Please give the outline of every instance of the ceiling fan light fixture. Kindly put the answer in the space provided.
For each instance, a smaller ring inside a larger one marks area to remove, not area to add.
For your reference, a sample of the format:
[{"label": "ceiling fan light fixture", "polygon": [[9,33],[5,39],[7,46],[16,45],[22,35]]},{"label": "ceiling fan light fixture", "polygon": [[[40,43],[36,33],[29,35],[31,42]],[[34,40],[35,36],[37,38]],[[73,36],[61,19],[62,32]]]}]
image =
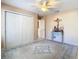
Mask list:
[{"label": "ceiling fan light fixture", "polygon": [[47,12],[50,8],[52,8],[56,7],[59,3],[58,1],[52,0],[54,1],[50,0],[40,0],[37,5],[39,9],[40,8],[43,12]]},{"label": "ceiling fan light fixture", "polygon": [[47,12],[48,10],[48,8],[42,8],[40,9],[44,12]]},{"label": "ceiling fan light fixture", "polygon": [[45,0],[44,2],[40,7],[43,12],[47,12],[48,10],[48,6],[46,4],[47,2]]}]

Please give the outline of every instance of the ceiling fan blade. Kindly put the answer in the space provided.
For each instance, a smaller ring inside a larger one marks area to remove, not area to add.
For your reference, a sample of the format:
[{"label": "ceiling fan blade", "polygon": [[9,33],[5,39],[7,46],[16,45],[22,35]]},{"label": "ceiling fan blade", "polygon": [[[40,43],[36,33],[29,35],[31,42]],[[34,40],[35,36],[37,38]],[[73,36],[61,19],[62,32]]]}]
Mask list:
[{"label": "ceiling fan blade", "polygon": [[56,2],[50,2],[49,1],[48,6],[54,5],[52,6],[57,5],[60,3],[58,2],[54,1]]},{"label": "ceiling fan blade", "polygon": [[33,6],[31,7],[35,7],[39,8],[40,6],[40,4],[36,3],[34,4],[30,4]]}]

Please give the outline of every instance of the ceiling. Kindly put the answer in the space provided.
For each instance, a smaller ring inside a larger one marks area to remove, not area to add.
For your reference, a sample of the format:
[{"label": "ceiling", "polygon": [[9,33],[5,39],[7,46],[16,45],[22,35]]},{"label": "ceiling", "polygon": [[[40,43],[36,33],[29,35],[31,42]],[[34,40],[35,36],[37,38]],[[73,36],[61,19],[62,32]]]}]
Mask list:
[{"label": "ceiling", "polygon": [[53,14],[60,12],[66,11],[70,10],[68,11],[72,10],[77,9],[78,0],[77,2],[77,0],[55,0],[60,2],[60,4],[54,8],[50,9],[48,12],[44,12],[42,11],[38,8],[32,5],[36,3],[37,3],[38,0],[2,0],[2,4],[3,3],[13,6],[26,10],[31,11],[38,14],[42,15],[46,15]]}]

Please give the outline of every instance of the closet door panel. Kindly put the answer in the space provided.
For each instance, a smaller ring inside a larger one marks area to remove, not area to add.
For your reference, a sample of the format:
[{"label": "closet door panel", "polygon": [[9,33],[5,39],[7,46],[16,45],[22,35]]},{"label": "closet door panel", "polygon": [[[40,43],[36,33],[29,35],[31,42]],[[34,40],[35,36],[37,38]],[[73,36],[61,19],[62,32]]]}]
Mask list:
[{"label": "closet door panel", "polygon": [[22,39],[21,34],[22,27],[21,24],[22,24],[20,15],[17,15],[12,13],[6,12],[6,44],[7,48],[11,48],[17,46],[21,44],[20,40]]},{"label": "closet door panel", "polygon": [[25,44],[33,41],[33,37],[34,33],[33,35],[34,30],[34,26],[33,17],[29,16],[27,17],[23,17],[24,21],[23,19],[22,30],[23,31],[22,34],[23,37],[22,44]]}]

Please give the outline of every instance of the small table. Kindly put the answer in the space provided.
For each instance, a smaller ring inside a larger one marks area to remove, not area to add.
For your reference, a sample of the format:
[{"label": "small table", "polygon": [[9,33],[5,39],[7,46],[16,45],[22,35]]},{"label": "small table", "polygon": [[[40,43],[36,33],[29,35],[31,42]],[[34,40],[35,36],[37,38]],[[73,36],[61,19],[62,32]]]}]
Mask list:
[{"label": "small table", "polygon": [[59,32],[52,32],[52,37],[53,41],[59,42],[63,43],[64,36],[62,31],[57,31]]}]

